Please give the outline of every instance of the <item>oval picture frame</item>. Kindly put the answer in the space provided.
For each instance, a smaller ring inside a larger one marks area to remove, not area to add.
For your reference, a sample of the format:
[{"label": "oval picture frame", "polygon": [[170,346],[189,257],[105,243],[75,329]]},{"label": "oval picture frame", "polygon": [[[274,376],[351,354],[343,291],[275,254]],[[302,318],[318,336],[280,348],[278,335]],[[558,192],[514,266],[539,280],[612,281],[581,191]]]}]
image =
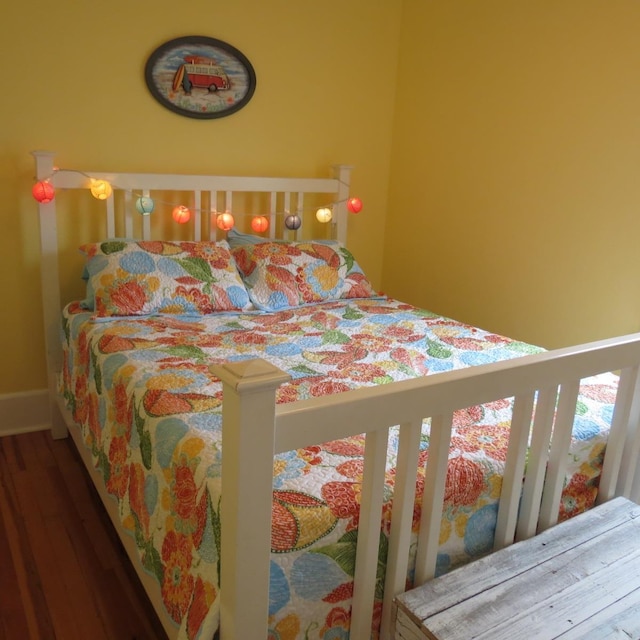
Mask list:
[{"label": "oval picture frame", "polygon": [[207,119],[224,117],[233,114],[245,106],[253,96],[256,85],[255,71],[246,56],[233,46],[220,40],[204,36],[183,36],[166,42],[153,51],[145,64],[145,81],[150,92],[159,103],[171,111],[190,118]]}]

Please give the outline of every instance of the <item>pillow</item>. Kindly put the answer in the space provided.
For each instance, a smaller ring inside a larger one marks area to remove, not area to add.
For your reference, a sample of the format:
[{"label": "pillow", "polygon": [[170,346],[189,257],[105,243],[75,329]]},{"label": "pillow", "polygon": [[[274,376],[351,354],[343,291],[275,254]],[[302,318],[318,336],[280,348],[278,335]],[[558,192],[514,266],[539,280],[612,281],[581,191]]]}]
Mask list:
[{"label": "pillow", "polygon": [[231,250],[253,303],[259,310],[272,311],[313,303],[350,298],[369,298],[377,295],[351,253],[337,241],[279,242],[263,242],[254,244],[248,243],[240,244]]},{"label": "pillow", "polygon": [[231,228],[227,233],[227,240],[232,250],[233,249],[242,245],[253,244],[257,244],[267,242],[283,242],[283,240],[277,240],[246,233],[239,232],[235,228]]},{"label": "pillow", "polygon": [[110,240],[102,243],[84,245],[79,249],[87,255],[88,291],[93,291],[96,315],[100,317],[149,315],[157,313],[199,315],[222,311],[240,311],[252,308],[248,293],[239,275],[227,242],[187,242]]},{"label": "pillow", "polygon": [[95,295],[89,276],[89,272],[86,264],[85,264],[81,278],[85,281],[86,289],[86,294],[84,299],[78,302],[81,309],[94,311],[94,306]]},{"label": "pillow", "polygon": [[[87,264],[85,264],[82,272],[81,279],[85,281],[86,291],[85,298],[81,301],[78,302],[81,309],[93,311],[94,307],[95,295],[89,275]],[[106,242],[120,241],[133,242],[134,240],[130,238],[109,238]]]}]

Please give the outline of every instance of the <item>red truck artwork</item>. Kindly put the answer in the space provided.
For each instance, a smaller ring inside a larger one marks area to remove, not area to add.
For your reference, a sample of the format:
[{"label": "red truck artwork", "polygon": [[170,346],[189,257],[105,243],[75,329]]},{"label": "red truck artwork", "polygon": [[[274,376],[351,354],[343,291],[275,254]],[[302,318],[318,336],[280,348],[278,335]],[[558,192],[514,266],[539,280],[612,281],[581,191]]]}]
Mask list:
[{"label": "red truck artwork", "polygon": [[213,59],[202,56],[193,55],[189,55],[184,58],[185,61],[176,72],[173,81],[173,90],[177,91],[180,86],[184,90],[185,94],[190,95],[193,87],[206,88],[210,92],[229,89],[230,85],[228,76],[220,65]]}]

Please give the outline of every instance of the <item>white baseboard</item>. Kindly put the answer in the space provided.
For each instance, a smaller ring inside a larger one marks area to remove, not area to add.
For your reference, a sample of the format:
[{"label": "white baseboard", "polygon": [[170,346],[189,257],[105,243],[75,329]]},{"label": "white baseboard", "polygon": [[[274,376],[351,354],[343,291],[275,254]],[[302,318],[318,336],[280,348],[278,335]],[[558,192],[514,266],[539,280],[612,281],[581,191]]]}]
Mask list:
[{"label": "white baseboard", "polygon": [[48,389],[6,394],[0,394],[0,436],[12,435],[51,428],[51,422]]}]

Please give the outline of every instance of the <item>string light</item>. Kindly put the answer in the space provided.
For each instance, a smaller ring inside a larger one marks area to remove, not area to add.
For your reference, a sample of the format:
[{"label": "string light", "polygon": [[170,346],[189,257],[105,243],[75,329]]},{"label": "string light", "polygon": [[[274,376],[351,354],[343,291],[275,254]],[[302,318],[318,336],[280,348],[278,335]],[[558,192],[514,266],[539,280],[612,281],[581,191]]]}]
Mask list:
[{"label": "string light", "polygon": [[217,227],[223,231],[229,231],[235,225],[235,221],[233,215],[228,212],[217,214],[216,223]]},{"label": "string light", "polygon": [[348,199],[346,204],[348,211],[355,214],[359,213],[362,209],[362,201],[358,198],[352,197]]},{"label": "string light", "polygon": [[252,219],[251,224],[251,228],[257,233],[261,233],[267,230],[269,225],[269,222],[267,218],[263,216],[257,216]]},{"label": "string light", "polygon": [[318,209],[316,213],[316,217],[319,222],[324,223],[329,222],[332,218],[332,213],[331,209],[327,207],[323,207]]},{"label": "string light", "polygon": [[292,214],[287,216],[284,221],[285,226],[290,230],[297,230],[301,227],[302,223],[301,218],[297,215]]},{"label": "string light", "polygon": [[112,186],[108,181],[100,179],[96,180],[92,180],[90,190],[94,197],[100,200],[106,200],[111,196],[112,192]]},{"label": "string light", "polygon": [[[90,190],[93,196],[101,201],[110,198],[116,185],[112,185],[105,179],[96,179],[81,171],[70,169],[60,169],[56,167],[51,175],[35,183],[32,188],[32,194],[35,200],[43,204],[51,202],[55,196],[55,188],[51,181],[57,172],[71,172],[83,175],[90,179]],[[335,202],[328,206],[324,206],[316,210],[316,219],[322,223],[330,222],[333,218],[332,207],[346,202],[346,209],[351,213],[359,213],[363,207],[362,201],[354,196],[347,199]],[[140,195],[135,202],[136,209],[141,215],[148,216],[155,210],[155,200],[148,196]],[[174,206],[170,203],[165,202],[163,204],[173,206],[172,216],[175,221],[181,224],[188,222],[191,216],[191,210],[183,205]],[[286,228],[290,230],[298,230],[303,223],[299,215],[292,215],[285,211],[284,213],[272,212],[271,215],[285,215],[284,223]],[[221,230],[228,231],[235,225],[235,219],[230,212],[216,215],[216,224]],[[252,218],[251,226],[253,230],[259,233],[266,231],[269,225],[268,217],[251,214]]]},{"label": "string light", "polygon": [[138,212],[142,215],[149,215],[153,212],[155,205],[153,199],[147,196],[141,196],[137,198],[135,205]]},{"label": "string light", "polygon": [[35,199],[39,202],[43,204],[49,203],[54,199],[55,195],[55,189],[49,181],[45,180],[43,181],[39,181],[35,183],[32,189],[32,194]]},{"label": "string light", "polygon": [[175,221],[180,224],[184,224],[190,220],[191,214],[189,208],[183,205],[179,205],[174,208],[172,212],[172,216]]}]

